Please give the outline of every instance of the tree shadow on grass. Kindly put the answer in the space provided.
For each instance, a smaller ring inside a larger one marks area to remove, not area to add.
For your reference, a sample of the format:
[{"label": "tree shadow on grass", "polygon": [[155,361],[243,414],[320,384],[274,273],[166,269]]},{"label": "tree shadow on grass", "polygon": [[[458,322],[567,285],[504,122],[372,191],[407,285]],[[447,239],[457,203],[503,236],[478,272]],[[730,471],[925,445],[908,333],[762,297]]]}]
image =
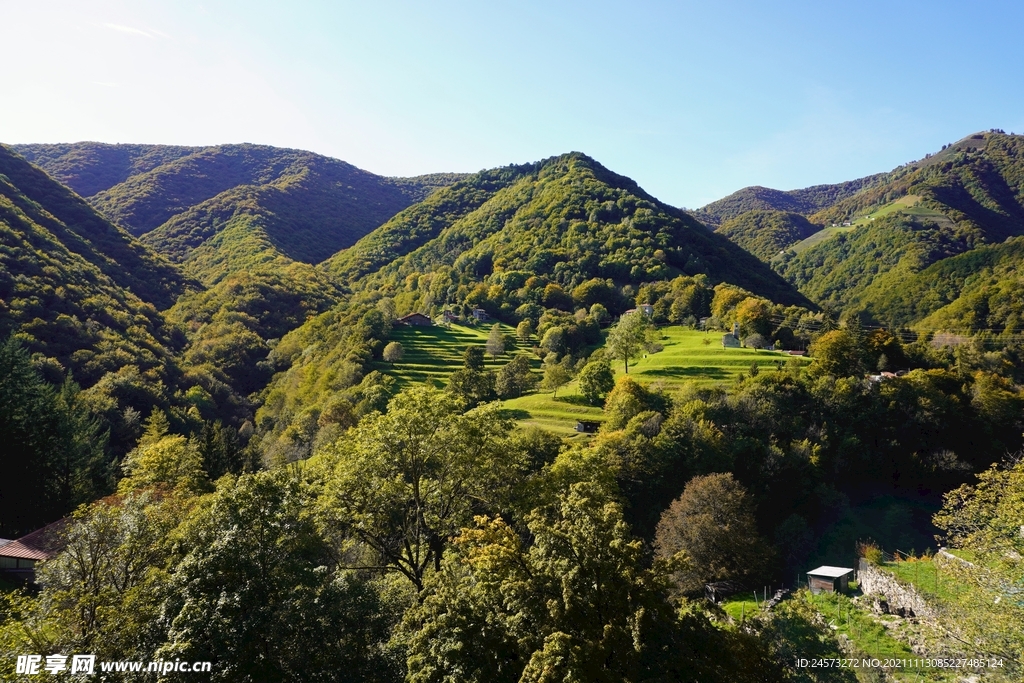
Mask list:
[{"label": "tree shadow on grass", "polygon": [[508,419],[517,420],[521,420],[530,419],[533,415],[528,411],[524,409],[503,408],[500,412],[501,416]]},{"label": "tree shadow on grass", "polygon": [[577,394],[569,394],[571,395],[553,397],[553,401],[560,403],[564,403],[578,406],[591,407],[596,407],[589,403],[584,396]]},{"label": "tree shadow on grass", "polygon": [[698,378],[727,379],[732,375],[719,367],[712,367],[690,366],[684,367],[678,366],[674,367],[646,369],[638,372],[638,374],[660,377],[683,378]]}]

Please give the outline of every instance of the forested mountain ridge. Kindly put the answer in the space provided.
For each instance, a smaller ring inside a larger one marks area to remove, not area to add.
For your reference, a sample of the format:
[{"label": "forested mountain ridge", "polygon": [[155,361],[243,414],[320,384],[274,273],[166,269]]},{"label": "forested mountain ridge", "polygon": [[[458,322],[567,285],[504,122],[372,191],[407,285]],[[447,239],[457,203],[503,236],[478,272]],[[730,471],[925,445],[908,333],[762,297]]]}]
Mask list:
[{"label": "forested mountain ridge", "polygon": [[697,218],[712,227],[716,227],[749,211],[782,211],[807,215],[820,211],[879,182],[886,174],[876,174],[855,180],[834,184],[827,184],[789,191],[783,191],[757,186],[744,188],[691,212]]},{"label": "forested mountain ridge", "polygon": [[59,381],[67,370],[82,386],[91,387],[104,377],[125,373],[140,374],[155,385],[169,382],[173,373],[172,334],[158,311],[185,290],[185,280],[175,268],[104,219],[78,197],[7,148],[0,146],[0,300],[0,335],[13,334],[31,353],[37,353],[51,381]]},{"label": "forested mountain ridge", "polygon": [[773,210],[751,210],[724,221],[715,231],[737,244],[767,263],[785,249],[809,237],[820,230],[821,226],[810,222],[806,217],[798,213]]},{"label": "forested mountain ridge", "polygon": [[132,291],[135,295],[161,309],[169,307],[186,288],[187,282],[178,269],[109,222],[87,203],[8,148],[0,144],[0,174],[4,175],[5,198],[27,218],[42,226],[66,248],[97,268],[118,285]]},{"label": "forested mountain ridge", "polygon": [[[927,296],[910,307],[900,299],[912,280],[927,276],[929,266],[987,244],[997,244],[1012,236],[1024,234],[1024,137],[992,132],[972,135],[932,156],[893,171],[882,181],[809,217],[813,221],[834,225],[850,224],[850,228],[832,228],[834,236],[797,253],[786,252],[773,265],[813,300],[859,311],[886,324],[907,324],[924,317],[943,304],[942,297]],[[920,284],[911,287],[920,291]]]},{"label": "forested mountain ridge", "polygon": [[[714,282],[728,281],[779,303],[807,303],[766,266],[721,236],[710,233],[690,216],[651,197],[632,180],[613,173],[584,154],[570,153],[534,164],[487,171],[441,191],[422,204],[412,207],[325,264],[327,270],[359,290],[395,295],[401,309],[459,302],[458,289],[481,283],[516,290],[531,276],[541,277],[567,291],[593,278],[606,278],[622,285],[704,273]],[[419,286],[407,286],[413,276],[426,275],[432,282],[427,299]]]},{"label": "forested mountain ridge", "polygon": [[760,297],[757,306],[810,304],[761,261],[682,212],[654,199],[628,178],[615,174],[582,153],[570,153],[535,163],[487,170],[434,193],[321,265],[325,273],[353,293],[345,302],[285,335],[270,356],[281,372],[268,386],[256,418],[265,451],[285,461],[306,456],[320,437],[348,419],[330,405],[339,402],[358,414],[371,410],[386,381],[367,368],[381,354],[396,315],[416,312],[437,316],[444,308],[459,314],[475,308],[506,324],[557,327],[559,352],[579,355],[601,339],[600,321],[636,306],[638,290],[651,283],[674,284],[680,297],[671,314],[679,321],[711,315],[711,300],[721,288],[731,290],[735,305],[749,297]]},{"label": "forested mountain ridge", "polygon": [[20,145],[31,160],[85,194],[90,202],[112,221],[141,237],[160,252],[181,263],[191,251],[239,218],[255,219],[259,231],[276,250],[294,260],[315,263],[348,246],[405,207],[426,197],[431,191],[460,177],[456,174],[436,174],[407,179],[376,176],[344,162],[305,151],[246,144],[196,148],[78,143],[71,145]]},{"label": "forested mountain ridge", "polygon": [[87,198],[121,183],[133,176],[150,171],[161,165],[193,153],[199,148],[182,146],[131,144],[111,144],[92,142],[41,144],[15,144],[10,147],[81,196]]}]

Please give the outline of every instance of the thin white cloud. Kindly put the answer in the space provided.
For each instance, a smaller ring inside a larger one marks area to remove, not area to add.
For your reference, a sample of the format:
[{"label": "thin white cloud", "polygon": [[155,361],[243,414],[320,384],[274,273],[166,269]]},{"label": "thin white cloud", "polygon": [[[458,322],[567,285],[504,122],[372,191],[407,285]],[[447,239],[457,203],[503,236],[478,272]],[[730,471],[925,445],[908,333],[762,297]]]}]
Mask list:
[{"label": "thin white cloud", "polygon": [[110,88],[115,88],[119,86],[119,83],[113,82],[91,81],[92,84]]},{"label": "thin white cloud", "polygon": [[136,35],[140,35],[148,38],[152,38],[154,37],[152,33],[132,27],[113,23],[104,23],[103,26],[110,29],[125,33]]}]

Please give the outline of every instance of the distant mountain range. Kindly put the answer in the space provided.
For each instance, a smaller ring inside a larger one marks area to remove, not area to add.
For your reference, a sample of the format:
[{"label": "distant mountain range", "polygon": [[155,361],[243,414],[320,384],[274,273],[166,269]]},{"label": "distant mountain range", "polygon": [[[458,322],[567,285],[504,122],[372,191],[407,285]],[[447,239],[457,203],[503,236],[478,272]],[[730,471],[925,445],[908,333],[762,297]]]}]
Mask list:
[{"label": "distant mountain range", "polygon": [[456,173],[405,179],[383,178],[341,161],[308,152],[247,144],[210,147],[176,147],[153,145],[104,145],[97,142],[53,145],[17,145],[15,150],[84,197],[106,217],[180,265],[191,275],[209,283],[236,269],[251,267],[256,253],[266,260],[278,254],[300,262],[316,263],[349,246],[402,209],[426,197],[434,189],[460,178]]}]

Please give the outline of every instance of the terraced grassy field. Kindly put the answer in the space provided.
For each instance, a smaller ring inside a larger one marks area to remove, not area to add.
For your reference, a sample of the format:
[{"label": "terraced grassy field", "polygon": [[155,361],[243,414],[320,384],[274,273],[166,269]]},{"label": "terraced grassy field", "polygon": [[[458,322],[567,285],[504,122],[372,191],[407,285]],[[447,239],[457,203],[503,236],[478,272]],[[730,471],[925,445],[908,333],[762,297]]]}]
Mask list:
[{"label": "terraced grassy field", "polygon": [[[450,374],[463,366],[463,355],[467,347],[473,345],[484,346],[491,327],[483,325],[476,327],[453,325],[450,330],[440,327],[426,327],[406,326],[396,327],[389,338],[401,343],[404,350],[403,359],[393,365],[382,362],[376,364],[376,369],[394,376],[398,380],[400,389],[413,384],[431,381],[440,386],[446,385]],[[494,362],[487,356],[486,368],[495,370],[508,361],[507,356]],[[503,327],[503,331],[511,335],[515,330]],[[534,361],[538,368],[540,361]]]},{"label": "terraced grassy field", "polygon": [[[671,393],[678,392],[686,383],[693,382],[702,385],[733,382],[741,373],[750,373],[752,363],[757,363],[760,371],[774,371],[779,363],[790,359],[786,353],[737,348],[722,348],[721,333],[706,333],[677,326],[668,326],[660,329],[663,350],[636,360],[630,364],[630,375],[643,384],[652,385]],[[430,381],[444,387],[450,374],[462,366],[462,355],[467,345],[484,345],[490,328],[453,326],[451,330],[435,327],[412,327],[396,328],[391,338],[401,342],[405,351],[403,359],[396,364],[378,363],[377,369],[395,376],[401,386]],[[519,421],[566,435],[575,434],[574,428],[578,420],[602,421],[603,415],[600,407],[587,405],[577,390],[575,381],[556,392],[540,391],[503,402]],[[506,355],[495,362],[487,359],[487,368],[496,370],[509,359]],[[529,354],[535,370],[540,373],[540,360]],[[613,365],[616,377],[623,373],[622,362]],[[528,353],[525,345],[516,352]]]},{"label": "terraced grassy field", "polygon": [[898,199],[876,208],[868,213],[854,217],[850,226],[832,226],[824,228],[816,233],[789,248],[792,252],[799,253],[808,249],[837,235],[852,231],[859,227],[867,225],[877,219],[893,213],[897,213],[929,219],[932,221],[952,225],[948,217],[939,212],[920,205],[921,197],[917,195],[907,195]]}]

